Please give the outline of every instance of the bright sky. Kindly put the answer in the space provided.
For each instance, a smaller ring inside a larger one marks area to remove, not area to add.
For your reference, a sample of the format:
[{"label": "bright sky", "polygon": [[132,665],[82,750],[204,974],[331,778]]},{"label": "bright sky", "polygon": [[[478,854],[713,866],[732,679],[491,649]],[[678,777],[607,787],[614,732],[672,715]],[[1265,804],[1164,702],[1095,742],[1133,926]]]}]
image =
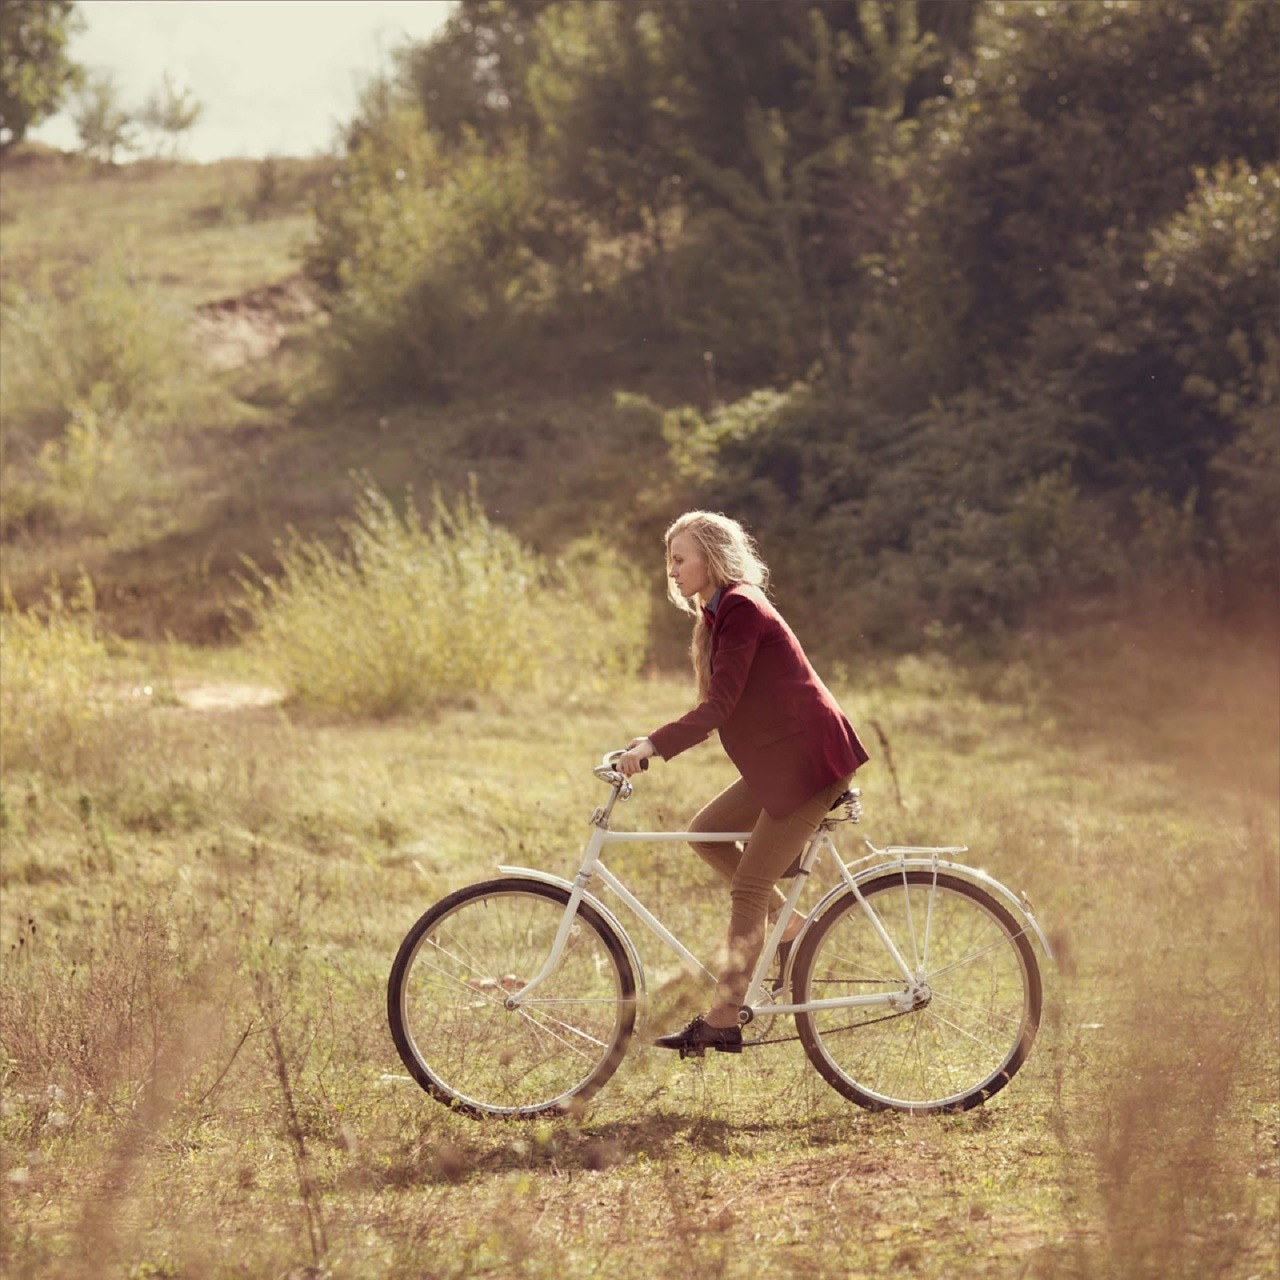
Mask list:
[{"label": "bright sky", "polygon": [[[160,85],[165,72],[205,106],[201,118],[185,137],[183,155],[204,162],[232,156],[310,155],[332,146],[338,126],[353,118],[361,86],[387,63],[387,54],[408,39],[425,40],[443,24],[451,6],[448,0],[80,0],[76,7],[86,28],[69,45],[72,60],[91,70],[105,70],[114,75],[124,107],[136,110]],[[28,137],[69,150],[78,146],[75,128],[65,110],[31,131]]]}]

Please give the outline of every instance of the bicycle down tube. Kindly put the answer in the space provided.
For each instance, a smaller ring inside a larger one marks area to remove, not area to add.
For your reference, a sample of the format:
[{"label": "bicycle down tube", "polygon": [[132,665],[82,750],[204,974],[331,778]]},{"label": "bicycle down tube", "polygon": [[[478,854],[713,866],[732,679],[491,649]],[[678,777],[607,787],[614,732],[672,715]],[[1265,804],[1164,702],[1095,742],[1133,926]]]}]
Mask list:
[{"label": "bicycle down tube", "polygon": [[[542,967],[519,992],[508,999],[508,1007],[515,1008],[554,972],[572,925],[572,920],[592,878],[598,878],[670,949],[681,959],[714,980],[714,976],[698,958],[647,909],[644,905],[600,860],[600,850],[610,843],[678,843],[693,840],[727,843],[749,839],[751,832],[720,833],[684,832],[615,832],[596,826],[575,879],[560,927],[552,943],[552,949]],[[528,874],[530,869],[500,866],[499,871],[505,875]]]},{"label": "bicycle down tube", "polygon": [[[716,976],[599,860],[603,846],[618,843],[730,842],[749,839],[750,832],[715,833],[699,832],[614,832],[597,826],[590,840],[549,954],[540,969],[519,991],[506,997],[507,1008],[516,1009],[555,971],[577,911],[592,877],[606,885],[673,953],[714,982]],[[829,852],[908,985],[916,979],[869,903],[865,899],[827,832],[821,830],[805,845],[800,864],[806,868],[813,863],[813,846]],[[744,1000],[749,1008],[758,1000],[765,971],[781,940],[781,933],[803,890],[805,875],[796,876],[760,957]],[[769,1003],[769,1015],[891,1005],[895,998],[889,993],[849,996],[807,1001],[802,1004]],[[502,874],[525,874],[526,868],[500,867]]]}]

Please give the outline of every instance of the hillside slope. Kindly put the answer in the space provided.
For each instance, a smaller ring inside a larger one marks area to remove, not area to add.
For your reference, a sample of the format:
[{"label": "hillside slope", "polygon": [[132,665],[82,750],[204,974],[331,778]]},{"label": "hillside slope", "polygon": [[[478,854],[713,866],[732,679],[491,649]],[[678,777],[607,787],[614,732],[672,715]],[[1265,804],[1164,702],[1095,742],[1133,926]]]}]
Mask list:
[{"label": "hillside slope", "polygon": [[[609,534],[621,512],[634,530],[639,491],[662,483],[662,449],[614,405],[615,386],[695,399],[700,393],[701,363],[682,352],[548,350],[538,375],[474,388],[448,403],[392,405],[335,400],[326,383],[323,318],[299,268],[311,228],[309,194],[329,177],[326,160],[185,165],[141,163],[112,169],[22,149],[4,166],[0,272],[8,317],[26,317],[60,299],[67,311],[86,311],[79,291],[94,265],[121,258],[128,287],[142,289],[148,309],[162,308],[183,332],[188,376],[175,403],[108,441],[73,468],[78,411],[53,384],[5,390],[3,581],[20,602],[37,598],[51,579],[90,573],[107,624],[121,636],[215,642],[231,638],[245,557],[269,566],[275,542],[293,530],[334,536],[365,476],[398,502],[411,492],[424,504],[437,489],[448,499],[474,483],[489,514],[544,552],[586,534]],[[7,345],[21,341],[24,325],[12,323]]]}]

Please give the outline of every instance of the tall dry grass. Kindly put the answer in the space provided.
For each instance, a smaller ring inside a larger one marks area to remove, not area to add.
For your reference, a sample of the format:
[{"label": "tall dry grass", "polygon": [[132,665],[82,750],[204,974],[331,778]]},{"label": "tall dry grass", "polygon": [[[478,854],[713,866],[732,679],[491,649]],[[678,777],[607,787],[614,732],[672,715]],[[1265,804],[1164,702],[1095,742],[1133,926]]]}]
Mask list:
[{"label": "tall dry grass", "polygon": [[258,570],[243,582],[252,648],[277,681],[301,703],[354,714],[386,715],[523,690],[574,687],[582,692],[635,672],[644,654],[649,598],[620,564],[586,548],[561,563],[548,563],[487,518],[474,492],[450,505],[437,496],[425,521],[411,501],[402,516],[376,487],[366,483],[352,519],[341,526],[346,548],[336,553],[324,540],[295,537],[279,548],[280,574],[272,578]]},{"label": "tall dry grass", "polygon": [[1275,1218],[1280,1122],[1280,833],[1275,786],[1280,776],[1280,697],[1272,636],[1206,626],[1203,621],[1167,610],[1163,616],[1047,642],[1061,736],[1077,755],[1079,774],[1096,780],[1087,818],[1080,824],[1071,961],[1081,967],[1058,1006],[1060,1070],[1076,1073],[1058,1084],[1050,1122],[1064,1151],[1071,1192],[1090,1214],[1090,1228],[1068,1247],[1047,1251],[1033,1275],[1193,1280],[1198,1277],[1267,1274],[1240,1243]]},{"label": "tall dry grass", "polygon": [[84,754],[95,749],[119,709],[106,691],[111,662],[107,639],[98,624],[92,583],[86,574],[69,594],[54,582],[41,602],[22,609],[6,594],[0,614],[0,758],[6,771],[27,769],[61,779],[75,776]]}]

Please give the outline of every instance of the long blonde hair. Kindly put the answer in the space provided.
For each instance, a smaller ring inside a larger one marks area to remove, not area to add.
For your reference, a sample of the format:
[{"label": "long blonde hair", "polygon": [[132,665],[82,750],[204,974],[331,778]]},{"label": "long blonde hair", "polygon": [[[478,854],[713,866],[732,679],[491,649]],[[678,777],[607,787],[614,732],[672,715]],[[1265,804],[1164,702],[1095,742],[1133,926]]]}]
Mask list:
[{"label": "long blonde hair", "polygon": [[[705,559],[710,580],[717,589],[733,583],[745,582],[766,590],[770,572],[759,554],[752,538],[738,522],[720,513],[692,510],[680,516],[667,528],[664,538],[669,570],[672,540],[680,534],[689,534]],[[711,630],[696,600],[683,598],[674,581],[668,575],[668,595],[678,608],[695,615],[690,652],[696,680],[698,701],[705,699],[710,683],[710,666]]]}]

